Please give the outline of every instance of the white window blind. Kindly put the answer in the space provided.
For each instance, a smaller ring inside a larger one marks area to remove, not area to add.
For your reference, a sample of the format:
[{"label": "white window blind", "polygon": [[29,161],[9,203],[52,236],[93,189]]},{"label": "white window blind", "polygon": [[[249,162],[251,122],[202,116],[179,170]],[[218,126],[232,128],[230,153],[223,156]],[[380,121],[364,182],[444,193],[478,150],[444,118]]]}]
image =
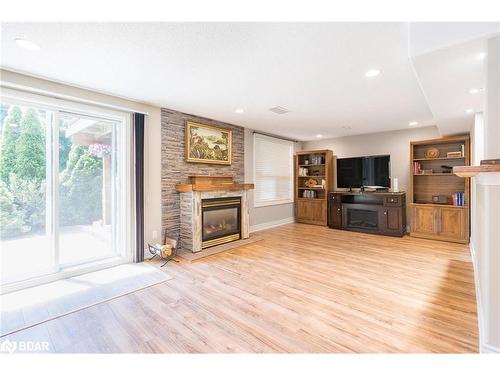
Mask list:
[{"label": "white window blind", "polygon": [[255,185],[254,198],[254,206],[258,207],[260,206],[275,205],[293,202],[293,142],[259,134],[254,134],[254,181]]}]

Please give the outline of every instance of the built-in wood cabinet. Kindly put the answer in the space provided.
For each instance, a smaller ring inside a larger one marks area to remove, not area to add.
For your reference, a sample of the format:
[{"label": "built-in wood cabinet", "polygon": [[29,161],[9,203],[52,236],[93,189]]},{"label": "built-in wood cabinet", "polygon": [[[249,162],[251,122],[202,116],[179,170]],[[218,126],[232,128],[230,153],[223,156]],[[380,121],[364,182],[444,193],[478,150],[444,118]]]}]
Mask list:
[{"label": "built-in wood cabinet", "polygon": [[[469,135],[463,135],[423,141],[412,142],[410,146],[411,172],[410,196],[412,201],[409,212],[410,222],[410,236],[464,243],[469,243],[470,187],[470,179],[457,176],[448,170],[453,167],[470,165],[470,144]],[[455,193],[462,193],[463,201],[458,203],[452,199]]]},{"label": "built-in wood cabinet", "polygon": [[[328,191],[333,189],[334,163],[334,158],[332,150],[315,150],[311,151],[301,151],[296,153],[295,158],[295,189],[296,211],[296,221],[302,223],[321,225],[327,225],[327,207]],[[310,186],[311,182],[314,185]]]},{"label": "built-in wood cabinet", "polygon": [[465,229],[468,228],[468,221],[466,215],[466,209],[462,208],[456,208],[440,207],[437,215],[438,233],[442,238],[448,238],[451,240],[468,240],[465,237],[468,232],[469,231]]},{"label": "built-in wood cabinet", "polygon": [[296,206],[297,214],[297,221],[303,223],[325,225],[326,221],[327,212],[326,205],[326,201],[320,200],[313,200],[299,199],[297,202],[297,208]]},{"label": "built-in wood cabinet", "polygon": [[411,223],[410,223],[412,235],[437,235],[437,212],[435,206],[426,206],[412,204],[411,209]]},{"label": "built-in wood cabinet", "polygon": [[469,224],[467,208],[461,207],[448,207],[436,205],[427,205],[423,206],[413,204],[411,210],[411,235],[417,237],[451,241],[456,242],[467,242],[468,231],[467,229]]}]

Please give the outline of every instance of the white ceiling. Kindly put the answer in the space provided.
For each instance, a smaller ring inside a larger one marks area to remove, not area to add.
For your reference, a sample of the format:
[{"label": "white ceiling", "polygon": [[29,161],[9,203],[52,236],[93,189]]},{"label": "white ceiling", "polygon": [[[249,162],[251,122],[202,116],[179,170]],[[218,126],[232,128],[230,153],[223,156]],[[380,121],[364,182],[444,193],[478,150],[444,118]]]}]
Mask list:
[{"label": "white ceiling", "polygon": [[410,48],[412,57],[428,53],[439,49],[448,48],[458,45],[471,40],[494,34],[500,32],[500,22],[415,22],[410,24]]},{"label": "white ceiling", "polygon": [[[474,84],[472,77],[463,90],[452,84],[465,73],[474,78],[482,65],[456,67],[453,59],[464,59],[463,54],[475,53],[477,45],[452,53],[442,53],[442,48],[462,41],[480,37],[496,30],[498,23],[486,25],[467,24],[462,28],[448,24],[421,25],[412,31],[412,45],[408,46],[409,28],[407,23],[110,23],[103,24],[3,23],[1,39],[1,63],[2,67],[190,113],[302,140],[314,139],[317,134],[332,137],[407,128],[410,121],[417,121],[422,126],[446,121],[446,132],[462,131],[465,123],[470,125],[470,115],[465,115],[463,100],[451,99]],[[42,50],[35,52],[20,49],[14,42],[15,37],[23,37],[40,45]],[[376,79],[366,79],[363,73],[372,68],[379,68],[383,72]],[[275,106],[283,106],[292,112],[278,116],[267,109]],[[235,108],[244,108],[245,114],[235,114]],[[415,66],[409,56],[410,49]]]},{"label": "white ceiling", "polygon": [[[484,39],[480,38],[453,47],[441,49],[422,55],[413,58],[415,69],[423,88],[431,110],[441,133],[446,135],[470,130],[474,116],[474,112],[484,112],[485,95],[484,91],[474,94],[468,92],[472,89],[484,89],[486,84],[485,69],[485,60],[479,60],[475,58],[481,53],[486,53],[486,44]],[[466,113],[467,109],[472,109],[473,113]]]}]

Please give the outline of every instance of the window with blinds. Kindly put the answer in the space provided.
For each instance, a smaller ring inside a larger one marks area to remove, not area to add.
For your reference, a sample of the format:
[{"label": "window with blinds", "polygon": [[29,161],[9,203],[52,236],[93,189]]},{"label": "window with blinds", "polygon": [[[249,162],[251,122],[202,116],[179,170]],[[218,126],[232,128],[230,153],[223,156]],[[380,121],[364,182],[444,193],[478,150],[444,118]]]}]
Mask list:
[{"label": "window with blinds", "polygon": [[254,206],[258,207],[261,206],[275,205],[287,203],[293,203],[293,142],[259,134],[254,134],[254,181],[255,185],[254,196]]}]

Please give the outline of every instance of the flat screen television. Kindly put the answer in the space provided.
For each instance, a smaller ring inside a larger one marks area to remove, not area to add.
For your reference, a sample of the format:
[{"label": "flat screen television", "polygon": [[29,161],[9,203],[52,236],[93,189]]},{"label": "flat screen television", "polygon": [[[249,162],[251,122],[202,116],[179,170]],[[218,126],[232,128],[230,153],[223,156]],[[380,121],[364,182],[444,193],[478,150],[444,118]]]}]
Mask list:
[{"label": "flat screen television", "polygon": [[362,187],[377,188],[381,189],[390,188],[390,155],[384,155],[380,156],[372,156],[337,159],[337,188],[358,188]]}]

